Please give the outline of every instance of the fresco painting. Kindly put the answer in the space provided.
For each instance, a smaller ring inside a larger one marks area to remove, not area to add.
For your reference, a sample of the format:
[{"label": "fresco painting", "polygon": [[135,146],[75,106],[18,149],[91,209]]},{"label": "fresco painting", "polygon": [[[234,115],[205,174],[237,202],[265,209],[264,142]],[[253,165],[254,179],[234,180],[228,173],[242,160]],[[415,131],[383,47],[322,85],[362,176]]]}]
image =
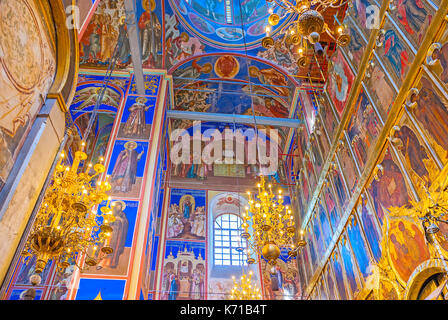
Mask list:
[{"label": "fresco painting", "polygon": [[341,256],[343,263],[343,268],[345,277],[347,281],[348,285],[346,289],[351,292],[352,296],[356,296],[359,287],[357,279],[357,267],[352,255],[352,251],[346,234],[345,233],[341,240],[340,247]]},{"label": "fresco painting", "polygon": [[337,50],[337,51],[331,59],[332,68],[329,73],[328,84],[328,93],[331,100],[332,100],[339,118],[341,117],[346,105],[347,100],[355,77],[344,56],[343,55],[341,50]]},{"label": "fresco painting", "polygon": [[168,210],[167,233],[167,238],[172,239],[184,239],[205,240],[206,232],[206,221],[207,217],[206,210],[206,196],[205,191],[199,190],[171,189],[170,205]]},{"label": "fresco painting", "polygon": [[430,257],[429,250],[425,242],[425,236],[419,227],[413,222],[403,219],[394,219],[390,221],[388,242],[389,248],[389,256],[393,267],[402,282],[406,283],[415,268]]},{"label": "fresco painting", "polygon": [[349,29],[350,41],[346,49],[346,52],[348,56],[352,66],[356,70],[358,70],[360,64],[364,53],[367,42],[362,34],[358,31],[356,26],[353,23],[351,18],[348,14],[344,22]]},{"label": "fresco painting", "polygon": [[440,91],[436,87],[429,79],[426,75],[423,75],[418,86],[418,94],[411,94],[410,101],[416,104],[416,106],[412,113],[421,128],[424,132],[430,144],[440,158],[440,159],[444,164],[448,157],[447,153],[448,143],[447,135],[445,133],[448,126],[448,99],[446,93]]},{"label": "fresco painting", "polygon": [[411,50],[405,43],[400,33],[395,28],[391,21],[387,19],[383,27],[385,33],[379,33],[377,43],[380,46],[377,51],[379,56],[385,64],[396,84],[400,85],[404,79],[410,67],[410,63],[414,58],[414,54]]},{"label": "fresco painting", "polygon": [[264,287],[265,299],[274,300],[297,300],[301,295],[301,291],[297,263],[296,259],[290,259],[288,262],[283,259],[279,259],[276,265],[272,267],[263,259],[261,263],[261,268],[263,272]]},{"label": "fresco painting", "polygon": [[335,283],[339,294],[339,298],[342,300],[348,300],[349,298],[345,289],[345,285],[343,272],[343,267],[340,261],[340,255],[336,252],[334,252],[331,259],[332,264],[332,268],[334,272],[335,279]]},{"label": "fresco painting", "polygon": [[[139,202],[135,201],[131,201],[112,199],[111,198],[112,212],[116,220],[109,225],[113,228],[113,231],[109,245],[113,250],[112,254],[106,255],[102,254],[99,249],[95,253],[95,257],[100,261],[95,267],[90,267],[83,273],[88,274],[106,275],[123,276],[127,275],[129,262],[131,255],[133,240],[134,236],[135,224],[137,217]],[[103,202],[99,209],[106,204]]]},{"label": "fresco painting", "polygon": [[381,168],[378,172],[376,179],[373,179],[368,189],[370,195],[372,199],[375,210],[380,222],[382,225],[388,208],[394,206],[399,207],[407,204],[410,199],[410,197],[407,191],[408,187],[402,172],[391,156],[389,149],[387,149],[383,160],[381,163]]},{"label": "fresco painting", "polygon": [[386,119],[392,105],[397,94],[397,90],[393,83],[394,83],[389,74],[385,70],[380,63],[377,55],[375,53],[370,62],[371,64],[367,71],[367,76],[364,80],[363,84],[371,97],[373,103],[377,108],[380,114],[382,119]]},{"label": "fresco painting", "polygon": [[358,207],[358,212],[362,226],[366,236],[366,239],[376,262],[378,262],[381,256],[381,250],[380,245],[382,237],[381,231],[378,227],[377,218],[375,212],[371,209],[367,199],[367,194],[363,194],[362,200]]},{"label": "fresco painting", "polygon": [[340,162],[341,171],[343,172],[349,191],[349,194],[353,193],[353,191],[358,181],[358,174],[355,162],[354,163],[350,148],[347,143],[347,139],[344,139],[338,153],[338,158]]},{"label": "fresco painting", "polygon": [[429,187],[431,183],[437,176],[440,172],[436,162],[433,159],[425,144],[424,140],[422,139],[408,119],[407,115],[403,115],[394,133],[394,145],[398,151],[401,159],[405,166],[414,184],[418,188],[421,186]]},{"label": "fresco painting", "polygon": [[353,116],[351,118],[347,128],[348,137],[351,142],[353,152],[362,173],[365,164],[367,160],[367,156],[371,153],[382,127],[381,123],[372,104],[364,91],[361,91],[356,102]]},{"label": "fresco painting", "polygon": [[395,0],[391,2],[396,6],[396,14],[394,17],[399,26],[406,34],[416,49],[419,47],[431,22],[435,12],[432,6],[427,1],[411,0],[405,0],[403,1]]},{"label": "fresco painting", "polygon": [[130,96],[127,100],[122,117],[117,138],[122,139],[137,139],[148,140],[150,136],[153,117],[157,98],[136,97]]},{"label": "fresco painting", "polygon": [[112,186],[111,194],[116,197],[135,198],[139,197],[142,184],[148,146],[148,142],[117,140],[114,145],[110,162],[107,173],[110,175],[110,182]]},{"label": "fresco painting", "polygon": [[160,299],[165,300],[202,300],[205,298],[206,278],[205,243],[196,242],[166,241],[165,254],[163,264],[163,274],[161,282],[162,290]]},{"label": "fresco painting", "polygon": [[351,218],[350,223],[347,229],[347,233],[353,253],[355,259],[359,269],[360,273],[364,280],[369,276],[371,272],[370,267],[370,259],[367,247],[364,240],[359,222],[354,215]]},{"label": "fresco painting", "polygon": [[0,3],[0,99],[1,103],[0,108],[0,156],[0,190],[2,189],[34,120],[43,105],[41,95],[45,97],[51,87],[56,71],[56,54],[52,42],[49,37],[49,31],[40,18],[41,14],[33,1],[23,0],[7,0]]},{"label": "fresco painting", "polygon": [[333,111],[333,109],[326,95],[321,95],[320,98],[319,109],[320,107],[319,112],[323,121],[324,126],[326,131],[329,138],[330,143],[332,142],[338,125],[338,121]]}]

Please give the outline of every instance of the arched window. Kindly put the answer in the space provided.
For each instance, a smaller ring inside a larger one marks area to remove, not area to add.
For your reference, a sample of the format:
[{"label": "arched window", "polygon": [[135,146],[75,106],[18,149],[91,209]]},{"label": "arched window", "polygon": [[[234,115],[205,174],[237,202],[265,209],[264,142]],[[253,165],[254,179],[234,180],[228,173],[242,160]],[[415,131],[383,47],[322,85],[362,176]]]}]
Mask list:
[{"label": "arched window", "polygon": [[217,216],[214,222],[213,239],[214,265],[219,266],[239,266],[247,264],[247,257],[245,251],[238,250],[239,248],[246,249],[246,241],[242,241],[240,235],[244,231],[241,225],[243,222],[241,218],[234,214],[224,214]]}]

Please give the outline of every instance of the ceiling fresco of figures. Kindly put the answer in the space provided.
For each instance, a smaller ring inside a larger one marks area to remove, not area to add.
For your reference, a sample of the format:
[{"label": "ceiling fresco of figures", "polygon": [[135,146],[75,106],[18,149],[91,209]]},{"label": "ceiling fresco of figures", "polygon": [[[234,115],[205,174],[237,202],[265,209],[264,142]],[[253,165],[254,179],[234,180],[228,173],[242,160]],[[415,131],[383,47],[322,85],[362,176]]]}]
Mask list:
[{"label": "ceiling fresco of figures", "polygon": [[[297,56],[297,46],[286,41],[277,42],[273,48],[265,49],[261,44],[269,15],[268,8],[269,2],[265,0],[136,0],[136,21],[138,29],[143,69],[166,69],[173,77],[175,99],[171,107],[175,110],[216,113],[253,115],[278,118],[295,118],[299,116],[295,110],[297,90],[322,90],[327,78],[327,59],[334,53],[335,43],[326,34],[322,34],[321,41],[324,51],[322,55],[315,55],[312,47],[307,49],[310,56],[310,64],[304,68],[299,68],[296,62]],[[81,68],[107,69],[117,44],[118,56],[116,69],[133,69],[132,59],[125,18],[124,1],[101,0],[88,25],[82,30],[80,45]],[[283,28],[294,16],[290,14],[282,18],[277,25],[272,27],[270,36],[280,39],[286,39],[287,33]],[[323,13],[326,23],[331,27],[338,21],[343,21],[345,9],[341,10],[331,8]],[[283,9],[276,7],[275,12],[281,16]],[[84,94],[88,95],[91,90],[94,95],[95,88],[89,88]]]}]

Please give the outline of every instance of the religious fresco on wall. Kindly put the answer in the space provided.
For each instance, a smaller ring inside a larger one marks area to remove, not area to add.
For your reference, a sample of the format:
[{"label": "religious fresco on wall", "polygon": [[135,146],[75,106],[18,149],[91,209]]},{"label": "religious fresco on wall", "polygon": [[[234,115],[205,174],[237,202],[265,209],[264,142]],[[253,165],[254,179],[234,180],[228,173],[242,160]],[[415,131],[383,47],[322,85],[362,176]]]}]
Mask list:
[{"label": "religious fresco on wall", "polygon": [[330,143],[331,143],[334,137],[338,125],[338,121],[336,116],[330,103],[329,99],[325,93],[324,93],[319,96],[319,109],[318,111],[323,121],[324,128],[328,136]]},{"label": "religious fresco on wall", "polygon": [[[251,79],[251,84],[256,86],[253,88],[255,92],[261,91],[258,88],[265,88],[264,92],[262,91],[259,93],[267,93],[271,91],[276,95],[287,101],[292,103],[292,96],[294,93],[294,85],[289,77],[282,71],[282,72],[277,68],[273,68],[272,65],[262,63],[254,59],[250,61],[249,66],[249,76],[254,79]],[[285,111],[280,109],[276,111],[273,107],[271,107],[272,111],[276,113],[275,117],[285,117]],[[286,112],[286,116],[287,118],[290,112]],[[289,103],[288,104],[285,106],[289,106]]]},{"label": "religious fresco on wall", "polygon": [[352,194],[357,183],[359,179],[357,169],[349,146],[347,140],[344,135],[342,139],[343,143],[339,145],[338,152],[337,151],[341,171],[342,171],[349,190],[349,194]]},{"label": "religious fresco on wall", "polygon": [[[31,285],[30,278],[35,272],[36,260],[36,256],[32,256],[24,259],[20,264],[19,270],[16,277],[13,282],[17,285]],[[52,263],[48,263],[40,275],[41,277],[41,284],[45,284],[51,271]]]},{"label": "religious fresco on wall", "polygon": [[[112,213],[116,221],[109,223],[113,230],[109,245],[113,250],[112,254],[104,255],[100,252],[101,247],[96,251],[94,255],[99,262],[96,266],[90,267],[82,273],[88,274],[122,276],[127,275],[129,262],[131,255],[134,235],[135,225],[137,217],[139,202],[135,201],[120,200],[112,199],[111,201]],[[98,210],[101,210],[102,205],[100,205]]]},{"label": "religious fresco on wall", "polygon": [[104,91],[103,88],[103,83],[99,82],[86,82],[78,85],[74,98],[70,107],[72,117],[76,117],[77,113],[91,111],[95,108],[97,101],[98,101],[102,91],[103,91],[102,99],[98,111],[116,111],[119,107],[119,103],[120,103],[123,92],[118,88],[113,85],[109,85]]},{"label": "religious fresco on wall", "polygon": [[323,203],[319,200],[318,207],[318,214],[320,223],[322,230],[322,236],[324,240],[324,244],[325,248],[328,248],[330,244],[332,237],[333,233],[330,224],[329,219],[327,215],[326,209],[324,207]]},{"label": "religious fresco on wall", "polygon": [[107,279],[81,278],[79,282],[78,287],[76,291],[76,295],[75,300],[93,300],[96,298],[101,298],[101,300],[123,300],[126,280],[114,279]]},{"label": "religious fresco on wall", "polygon": [[304,173],[306,172],[308,179],[310,191],[311,196],[314,192],[315,188],[317,184],[317,179],[315,171],[314,166],[310,158],[311,158],[310,151],[305,152],[304,165]]},{"label": "religious fresco on wall", "polygon": [[263,275],[264,295],[264,299],[273,300],[300,300],[301,292],[299,276],[299,272],[296,259],[284,259],[283,256],[287,256],[287,253],[284,253],[274,266],[269,265],[263,258],[261,261],[261,268]]},{"label": "religious fresco on wall", "polygon": [[165,248],[165,254],[163,262],[163,267],[161,281],[161,289],[160,300],[204,300],[205,296],[206,280],[205,243],[197,242],[188,242],[167,240]]},{"label": "religious fresco on wall", "polygon": [[347,11],[347,15],[351,16],[361,30],[365,37],[368,38],[374,28],[376,27],[372,20],[372,9],[375,5],[378,11],[379,9],[378,4],[373,0],[361,0],[355,1],[349,3]]},{"label": "religious fresco on wall", "polygon": [[348,286],[346,287],[347,291],[351,293],[352,298],[356,296],[357,291],[360,289],[358,279],[358,271],[356,263],[353,257],[353,253],[348,240],[345,231],[340,241],[339,246],[341,257],[343,264],[343,268],[345,277],[347,281]]},{"label": "religious fresco on wall", "polygon": [[[171,161],[170,182],[188,182],[193,180],[206,181],[209,187],[217,187],[228,184],[235,184],[237,178],[245,178],[239,180],[244,186],[253,185],[261,174],[274,184],[287,185],[286,164],[282,159],[278,159],[278,166],[277,171],[264,164],[260,164],[259,159],[255,159],[256,149],[255,141],[258,137],[258,143],[266,145],[266,157],[270,157],[271,148],[279,153],[284,142],[280,137],[277,142],[266,136],[270,134],[271,130],[260,128],[257,135],[252,127],[240,124],[230,124],[219,122],[205,122],[188,128],[178,136],[178,140],[173,141],[170,152]],[[194,148],[196,136],[200,128],[202,135],[199,154]],[[183,149],[181,141],[190,141],[190,150]],[[238,142],[227,143],[226,138],[231,139],[234,134]],[[188,157],[190,161],[182,161],[181,156]],[[238,143],[244,139],[244,146]],[[216,134],[220,135],[215,140]]]},{"label": "religious fresco on wall", "polygon": [[[82,67],[107,67],[113,56],[117,43],[121,44],[118,53],[118,59],[116,65],[119,68],[125,68],[132,64],[130,45],[127,33],[127,27],[125,19],[125,10],[123,2],[113,2],[101,0],[96,10],[82,36],[80,40],[80,62]],[[161,9],[154,0],[143,0],[137,2],[136,10],[137,16],[137,23],[143,66],[145,68],[162,68],[162,37],[163,29],[161,15]]]},{"label": "religious fresco on wall", "polygon": [[156,98],[152,98],[129,96],[126,101],[117,137],[119,139],[137,139],[148,140],[150,136],[155,107],[157,100]]},{"label": "religious fresco on wall", "polygon": [[375,211],[372,210],[368,202],[367,198],[367,194],[363,193],[361,197],[361,200],[357,208],[360,219],[366,238],[368,244],[370,248],[374,258],[377,263],[381,256],[381,250],[380,245],[382,237],[381,229],[378,228],[378,222]]},{"label": "religious fresco on wall", "polygon": [[206,232],[206,221],[207,217],[206,210],[206,195],[205,191],[199,190],[171,189],[170,204],[168,209],[167,226],[167,239],[201,240],[205,240]]},{"label": "religious fresco on wall", "polygon": [[53,82],[56,70],[56,61],[54,45],[48,36],[49,32],[42,21],[41,14],[35,5],[33,1],[23,0],[5,0],[0,3],[0,100],[0,191],[3,186],[15,161],[34,120],[44,102],[42,97],[46,96]]},{"label": "religious fresco on wall", "polygon": [[396,85],[400,86],[408,71],[411,63],[414,60],[415,56],[411,49],[408,46],[399,31],[395,27],[388,17],[386,19],[382,31],[380,31],[376,40],[377,46],[375,50],[388,70]]},{"label": "religious fresco on wall", "polygon": [[125,11],[123,2],[119,2],[115,5],[107,1],[101,0],[96,11],[92,17],[80,40],[80,62],[82,66],[99,64],[104,66],[109,62],[113,55],[116,44],[119,40],[122,44],[119,54],[118,66],[125,67],[131,63],[129,41],[127,38],[127,28],[124,22]]},{"label": "religious fresco on wall", "polygon": [[324,256],[326,250],[326,246],[324,242],[324,235],[323,235],[321,226],[319,222],[318,216],[318,212],[314,211],[312,218],[310,223],[312,224],[315,242],[316,248],[316,254],[318,262],[322,261],[321,260]]},{"label": "religious fresco on wall", "polygon": [[165,38],[167,54],[166,55],[166,67],[168,69],[180,62],[196,55],[200,55],[205,53],[205,46],[195,37],[184,31],[181,24],[179,22],[178,17],[174,14],[170,15],[165,12]]},{"label": "religious fresco on wall", "polygon": [[313,134],[310,139],[310,145],[311,149],[310,156],[312,157],[312,161],[314,165],[316,175],[317,179],[320,175],[322,168],[324,164],[324,160],[322,157],[316,136],[316,134]]},{"label": "religious fresco on wall", "polygon": [[[297,263],[299,275],[299,279],[301,288],[306,288],[308,283],[308,276],[307,272],[310,272],[309,268],[308,253],[304,251],[307,251],[303,249],[298,251],[297,259]],[[304,294],[302,291],[302,295]]]},{"label": "religious fresco on wall", "polygon": [[[174,81],[175,97],[174,110],[204,112],[252,115],[253,113],[260,116],[288,118],[296,84],[281,70],[273,66],[271,62],[264,62],[255,58],[250,59],[238,54],[232,55],[228,54],[222,55],[215,53],[192,59],[183,60],[182,64],[177,65],[171,69]],[[217,81],[222,79],[226,81]]]},{"label": "religious fresco on wall", "polygon": [[[9,300],[25,300],[23,299],[26,289],[15,289],[13,290],[12,290],[8,299]],[[42,296],[43,296],[44,290],[42,289],[39,289],[35,290],[36,294],[35,298],[32,300],[41,300]]]},{"label": "religious fresco on wall", "polygon": [[311,266],[310,278],[311,278],[315,271],[318,263],[315,243],[313,238],[314,230],[312,223],[308,222],[307,226],[305,230],[305,235],[307,244],[305,248],[308,247],[309,251]]},{"label": "religious fresco on wall", "polygon": [[337,50],[337,52],[333,55],[329,61],[330,65],[329,73],[327,81],[327,91],[330,98],[334,105],[339,118],[341,117],[346,105],[347,100],[355,77],[344,56],[343,55],[341,50]]},{"label": "religious fresco on wall", "polygon": [[328,291],[328,299],[331,300],[337,300],[338,298],[336,291],[335,284],[333,277],[331,273],[331,266],[327,264],[323,272],[322,273],[322,277],[323,277],[327,287]]},{"label": "religious fresco on wall", "polygon": [[301,107],[302,116],[305,121],[308,132],[311,134],[314,132],[317,112],[315,109],[312,97],[311,98],[312,92],[308,91],[304,91],[300,90],[299,93],[299,103]]},{"label": "religious fresco on wall", "polygon": [[431,74],[435,76],[444,87],[446,92],[448,89],[448,28],[442,34],[436,43],[432,44],[429,50],[426,58],[426,62],[425,66],[431,71]]},{"label": "religious fresco on wall", "polygon": [[360,272],[360,275],[364,281],[371,274],[370,263],[370,257],[367,246],[365,242],[361,227],[359,222],[355,215],[352,215],[349,219],[349,223],[346,228],[346,233],[350,242],[353,253],[354,259],[355,259]]},{"label": "religious fresco on wall", "polygon": [[263,51],[259,51],[257,55],[262,58],[268,61],[272,61],[286,70],[289,74],[298,74],[300,70],[296,63],[296,59],[293,53],[290,49],[285,43],[284,41],[278,41],[273,44],[275,45]]},{"label": "religious fresco on wall", "polygon": [[321,120],[320,115],[316,123],[316,125],[315,134],[322,151],[322,157],[323,161],[325,161],[328,155],[328,153],[330,149],[330,145],[324,128]]},{"label": "religious fresco on wall", "polygon": [[448,129],[448,95],[439,89],[435,83],[431,82],[430,78],[424,73],[416,87],[418,91],[417,93],[411,93],[409,99],[412,104],[412,109],[411,114],[417,121],[419,126],[424,133],[429,143],[444,164],[448,157],[447,153],[448,147],[448,139],[446,133]]},{"label": "religious fresco on wall", "polygon": [[380,222],[382,224],[387,213],[387,209],[393,206],[398,207],[408,204],[408,201],[411,199],[408,193],[409,189],[401,170],[392,157],[390,148],[388,146],[383,159],[379,167],[377,174],[371,182],[367,189],[372,199],[374,207]]},{"label": "religious fresco on wall", "polygon": [[341,216],[343,215],[345,208],[348,203],[349,197],[346,190],[342,175],[338,169],[332,169],[330,172],[329,177],[332,181],[335,192],[336,198],[340,208]]},{"label": "religious fresco on wall", "polygon": [[347,128],[347,132],[352,148],[355,157],[362,173],[369,154],[371,154],[376,142],[378,136],[382,128],[382,125],[377,115],[373,106],[365,92],[362,90],[359,95],[355,104],[355,108],[349,122]]},{"label": "religious fresco on wall", "polygon": [[75,267],[76,266],[72,265],[67,268],[61,273],[56,273],[53,278],[49,290],[48,300],[67,300],[68,294],[69,294],[70,284],[72,280]]},{"label": "religious fresco on wall", "polygon": [[425,261],[430,258],[430,253],[427,245],[425,241],[425,236],[420,227],[412,221],[405,218],[390,218],[389,222],[388,231],[387,245],[389,249],[388,254],[391,265],[401,283],[405,284],[411,275],[418,266]]},{"label": "religious fresco on wall", "polygon": [[436,178],[440,171],[436,163],[430,154],[421,136],[411,123],[407,115],[404,113],[396,126],[394,126],[394,132],[392,142],[397,150],[402,162],[405,166],[415,187],[419,190],[422,186],[429,187],[432,181]]},{"label": "religious fresco on wall", "polygon": [[358,71],[365,49],[367,42],[363,35],[359,32],[353,21],[349,15],[347,15],[343,23],[346,24],[349,31],[350,38],[350,42],[347,46],[345,50],[351,64],[355,71]]},{"label": "religious fresco on wall", "polygon": [[148,142],[116,140],[114,146],[107,172],[110,177],[109,181],[113,187],[110,191],[110,195],[115,197],[136,198],[140,197],[140,191],[143,181],[144,170],[145,170],[146,157],[148,150]]},{"label": "religious fresco on wall", "polygon": [[321,195],[321,201],[323,201],[326,205],[327,210],[332,229],[335,230],[338,226],[340,219],[340,215],[337,204],[335,200],[330,186],[326,186],[328,187],[324,187],[324,191]]},{"label": "religious fresco on wall", "polygon": [[434,8],[425,0],[407,0],[403,1],[397,0],[392,0],[391,5],[395,6],[395,10],[391,12],[394,19],[410,41],[411,41],[415,49],[418,50],[428,28],[431,22],[435,12]]},{"label": "religious fresco on wall", "polygon": [[88,159],[88,162],[93,163],[98,163],[100,160],[100,158],[105,156],[107,148],[109,142],[112,129],[115,119],[115,114],[98,114],[98,129],[96,135],[95,143],[93,146],[91,155]]},{"label": "religious fresco on wall", "polygon": [[334,251],[331,256],[332,257],[328,260],[331,264],[332,269],[334,273],[335,284],[338,291],[339,296],[341,300],[348,300],[349,298],[345,289],[344,275],[342,274],[344,273],[342,264],[341,263],[341,259],[340,255],[338,251]]}]

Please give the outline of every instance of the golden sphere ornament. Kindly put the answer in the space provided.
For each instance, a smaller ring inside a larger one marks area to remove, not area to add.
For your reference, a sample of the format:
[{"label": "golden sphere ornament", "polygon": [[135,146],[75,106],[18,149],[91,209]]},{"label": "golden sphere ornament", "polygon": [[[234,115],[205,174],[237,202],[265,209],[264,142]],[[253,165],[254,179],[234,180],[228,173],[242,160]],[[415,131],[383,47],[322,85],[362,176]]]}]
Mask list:
[{"label": "golden sphere ornament", "polygon": [[303,12],[298,19],[298,29],[299,33],[307,37],[313,32],[321,33],[323,31],[325,22],[323,17],[318,11],[314,10],[308,10],[304,12]]},{"label": "golden sphere ornament", "polygon": [[269,264],[273,265],[275,264],[277,259],[280,255],[281,252],[280,251],[279,247],[273,243],[267,243],[262,249],[262,254],[265,259],[267,259]]}]

